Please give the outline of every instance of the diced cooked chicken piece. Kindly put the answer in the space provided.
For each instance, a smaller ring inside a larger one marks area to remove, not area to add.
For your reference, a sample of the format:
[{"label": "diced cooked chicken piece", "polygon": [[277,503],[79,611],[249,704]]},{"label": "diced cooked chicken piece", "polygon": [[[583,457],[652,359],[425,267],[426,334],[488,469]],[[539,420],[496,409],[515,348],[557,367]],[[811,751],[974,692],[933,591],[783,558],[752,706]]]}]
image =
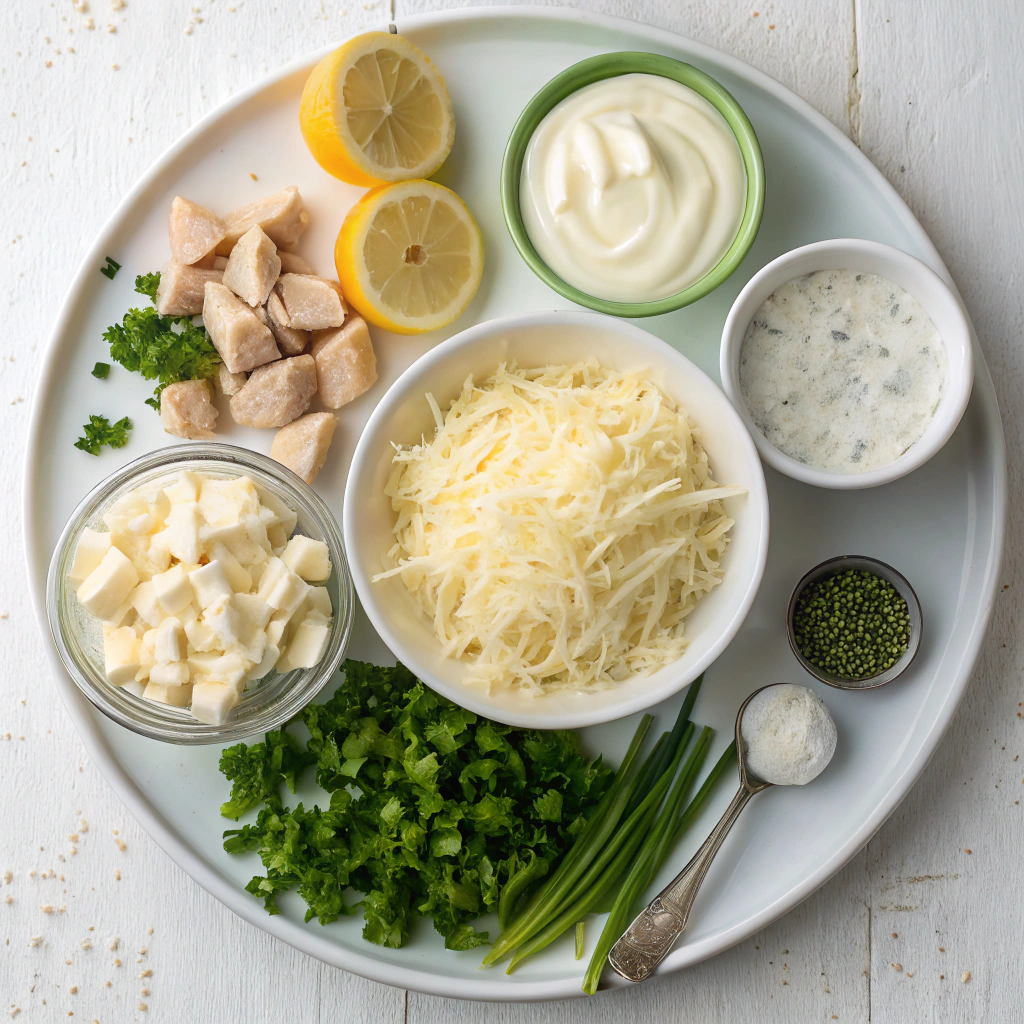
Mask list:
[{"label": "diced cooked chicken piece", "polygon": [[278,279],[276,287],[287,317],[286,326],[302,330],[316,330],[341,326],[347,314],[338,284],[325,279],[310,275],[284,274]]},{"label": "diced cooked chicken piece", "polygon": [[222,284],[210,282],[205,285],[203,318],[206,329],[230,373],[245,372],[281,357],[269,327],[262,323],[250,307],[239,299],[231,290]]},{"label": "diced cooked chicken piece", "polygon": [[218,366],[218,374],[215,383],[218,390],[225,395],[232,396],[238,393],[247,381],[247,375],[243,372],[231,373],[224,362]]},{"label": "diced cooked chicken piece", "polygon": [[228,260],[228,256],[216,255],[215,254],[212,265],[214,269],[223,270],[227,266]]},{"label": "diced cooked chicken piece", "polygon": [[281,263],[276,246],[257,224],[246,232],[232,250],[223,274],[223,283],[253,308],[265,303],[280,274]]},{"label": "diced cooked chicken piece", "polygon": [[334,413],[307,413],[281,428],[273,440],[270,452],[272,458],[289,468],[307,483],[311,484],[323,466],[338,422]]},{"label": "diced cooked chicken piece", "polygon": [[186,265],[194,264],[201,260],[221,243],[225,236],[227,228],[224,222],[209,210],[177,195],[172,202],[168,225],[170,249],[173,258]]},{"label": "diced cooked chicken piece", "polygon": [[297,187],[289,186],[280,192],[232,211],[225,217],[226,235],[217,247],[218,254],[227,255],[241,237],[253,226],[259,225],[278,247],[289,247],[296,243],[308,224],[309,219]]},{"label": "diced cooked chicken piece", "polygon": [[292,273],[306,275],[315,275],[315,271],[310,264],[301,257],[296,254],[287,252],[280,252],[281,264],[281,273]]},{"label": "diced cooked chicken piece", "polygon": [[222,271],[213,269],[204,269],[191,265],[184,264],[172,258],[163,265],[160,274],[160,281],[156,295],[156,306],[160,316],[192,316],[200,314],[203,308],[206,281],[221,282]]},{"label": "diced cooked chicken piece", "polygon": [[312,356],[300,355],[257,368],[250,376],[245,385],[229,402],[232,418],[241,425],[263,428],[285,426],[306,411],[317,389],[316,369]]},{"label": "diced cooked chicken piece", "polygon": [[360,316],[352,313],[342,327],[321,331],[314,338],[310,352],[315,361],[320,399],[326,407],[337,409],[350,402],[368,390],[377,379],[376,361],[367,326]]},{"label": "diced cooked chicken piece", "polygon": [[303,353],[310,341],[311,337],[309,332],[293,328],[286,325],[287,315],[280,296],[276,291],[272,291],[266,303],[267,324],[271,328],[281,352],[286,355],[297,355]]},{"label": "diced cooked chicken piece", "polygon": [[209,382],[205,380],[189,380],[170,384],[161,392],[160,410],[161,422],[166,432],[183,438],[197,440],[208,440],[213,439],[218,410],[212,403]]}]

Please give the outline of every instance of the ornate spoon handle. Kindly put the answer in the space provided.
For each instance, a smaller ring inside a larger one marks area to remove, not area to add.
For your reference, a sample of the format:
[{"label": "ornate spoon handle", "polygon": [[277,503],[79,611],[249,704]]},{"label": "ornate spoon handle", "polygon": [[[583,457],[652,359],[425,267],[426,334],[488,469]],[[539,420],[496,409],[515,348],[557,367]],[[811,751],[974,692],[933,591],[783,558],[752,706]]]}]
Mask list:
[{"label": "ornate spoon handle", "polygon": [[693,902],[711,864],[726,836],[751,797],[763,787],[754,788],[743,784],[723,816],[695,855],[681,872],[637,917],[610,951],[609,962],[615,971],[628,980],[639,983],[649,977],[668,953],[685,927]]}]

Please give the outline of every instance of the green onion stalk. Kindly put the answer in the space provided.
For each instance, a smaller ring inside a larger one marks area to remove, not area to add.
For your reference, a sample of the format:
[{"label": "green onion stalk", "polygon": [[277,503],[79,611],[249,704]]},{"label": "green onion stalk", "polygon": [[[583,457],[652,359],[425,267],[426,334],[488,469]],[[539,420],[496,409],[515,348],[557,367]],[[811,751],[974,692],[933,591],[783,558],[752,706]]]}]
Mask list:
[{"label": "green onion stalk", "polygon": [[654,829],[664,818],[669,802],[674,810],[673,822],[678,815],[678,804],[699,771],[710,742],[711,730],[704,728],[684,764],[683,758],[695,729],[689,718],[702,683],[702,676],[690,686],[671,731],[662,734],[641,764],[638,755],[652,719],[644,715],[612,784],[593,816],[556,869],[523,904],[523,895],[544,871],[530,862],[507,883],[499,900],[499,923],[503,930],[482,963],[492,965],[512,954],[509,970],[575,926],[578,951],[582,955],[582,923],[585,916],[613,898],[639,852],[647,847]]},{"label": "green onion stalk", "polygon": [[611,909],[585,974],[582,986],[584,992],[594,994],[597,990],[604,967],[611,949],[628,927],[635,915],[638,900],[650,886],[668,855],[699,811],[724,770],[735,759],[735,745],[733,741],[719,759],[687,807],[680,813],[682,799],[690,780],[682,784],[683,773],[667,799],[659,818],[621,887]]}]

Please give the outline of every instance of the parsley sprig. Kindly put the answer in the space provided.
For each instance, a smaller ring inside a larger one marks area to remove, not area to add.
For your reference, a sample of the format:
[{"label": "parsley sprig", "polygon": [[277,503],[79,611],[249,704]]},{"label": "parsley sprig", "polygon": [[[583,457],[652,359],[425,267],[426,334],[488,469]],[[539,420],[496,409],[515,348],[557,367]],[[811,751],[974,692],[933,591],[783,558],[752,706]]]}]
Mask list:
[{"label": "parsley sprig", "polygon": [[73,444],[77,448],[94,456],[98,456],[102,447],[106,445],[112,448],[121,448],[127,444],[132,426],[130,419],[126,416],[112,424],[106,417],[99,415],[90,415],[88,423],[83,426],[83,435]]}]

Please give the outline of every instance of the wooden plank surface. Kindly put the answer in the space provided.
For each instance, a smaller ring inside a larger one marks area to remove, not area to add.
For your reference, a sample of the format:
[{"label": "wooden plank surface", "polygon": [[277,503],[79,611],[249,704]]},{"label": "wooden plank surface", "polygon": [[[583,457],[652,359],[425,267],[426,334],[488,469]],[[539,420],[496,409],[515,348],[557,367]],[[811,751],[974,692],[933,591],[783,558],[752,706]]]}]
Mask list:
[{"label": "wooden plank surface", "polygon": [[1021,1019],[1018,953],[1024,940],[1020,902],[1024,873],[1022,666],[1014,629],[1019,615],[1020,505],[1024,378],[1024,259],[1019,242],[1024,86],[1015,66],[1024,41],[1024,19],[1002,0],[937,4],[924,0],[795,0],[763,4],[733,0],[578,0],[575,6],[634,18],[694,37],[746,60],[799,92],[857,142],[906,197],[943,254],[967,302],[996,382],[1010,453],[1011,513],[1003,590],[971,689],[947,737],[918,786],[862,854],[811,899],[751,941],[681,975],[585,1002],[487,1007],[400,992],[327,968],[238,920],[184,875],[138,828],[88,761],[43,669],[43,642],[28,606],[20,536],[20,478],[28,405],[52,316],[91,237],[140,172],[187,127],[225,97],[303,53],[371,25],[438,6],[429,0],[342,4],[307,0],[127,0],[90,0],[85,13],[69,0],[28,0],[5,8],[0,44],[0,133],[4,190],[0,219],[0,276],[6,321],[0,368],[0,492],[0,531],[11,539],[0,551],[0,1003],[21,1021],[218,1021],[468,1022],[689,1021],[1013,1021]]}]

